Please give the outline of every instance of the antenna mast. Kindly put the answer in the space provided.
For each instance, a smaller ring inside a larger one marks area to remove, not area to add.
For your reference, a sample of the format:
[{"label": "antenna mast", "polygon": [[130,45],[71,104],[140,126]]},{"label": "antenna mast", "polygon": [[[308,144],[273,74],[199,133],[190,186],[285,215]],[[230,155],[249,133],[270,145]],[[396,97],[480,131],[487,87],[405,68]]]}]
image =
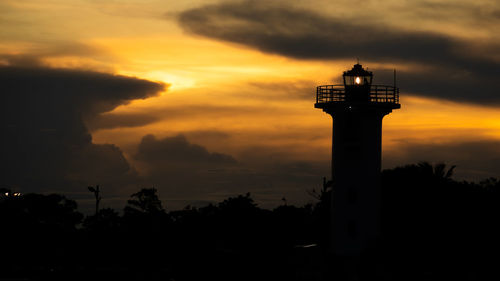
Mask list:
[{"label": "antenna mast", "polygon": [[393,83],[394,87],[395,89],[396,87],[396,69],[394,69]]}]

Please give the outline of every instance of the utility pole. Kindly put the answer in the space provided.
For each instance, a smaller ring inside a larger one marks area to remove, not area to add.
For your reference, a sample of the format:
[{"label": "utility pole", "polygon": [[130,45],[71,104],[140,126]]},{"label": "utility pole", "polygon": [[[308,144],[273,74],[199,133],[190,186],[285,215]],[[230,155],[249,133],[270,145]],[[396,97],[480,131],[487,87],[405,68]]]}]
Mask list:
[{"label": "utility pole", "polygon": [[96,200],[95,212],[96,216],[97,217],[99,210],[99,204],[101,199],[99,185],[96,185],[95,188],[91,186],[88,187],[89,191],[93,192]]}]

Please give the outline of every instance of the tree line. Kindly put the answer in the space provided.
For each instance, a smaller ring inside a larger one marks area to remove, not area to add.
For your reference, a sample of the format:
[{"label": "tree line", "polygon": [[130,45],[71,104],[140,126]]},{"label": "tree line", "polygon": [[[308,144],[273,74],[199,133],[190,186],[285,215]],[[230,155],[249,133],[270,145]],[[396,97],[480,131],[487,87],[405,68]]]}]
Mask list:
[{"label": "tree line", "polygon": [[[122,212],[107,208],[98,209],[100,198],[97,187],[92,187],[96,200],[96,214],[85,216],[78,211],[76,202],[61,195],[26,194],[12,197],[9,189],[1,189],[0,207],[1,245],[0,277],[34,280],[45,279],[68,279],[87,280],[91,278],[137,280],[198,280],[203,279],[238,280],[329,280],[329,275],[335,268],[335,260],[328,257],[328,240],[332,230],[330,226],[330,199],[331,187],[325,183],[322,190],[310,192],[317,199],[315,203],[298,206],[283,204],[271,210],[259,208],[249,193],[228,198],[218,203],[199,208],[188,206],[184,210],[165,211],[155,188],[146,188],[132,194]],[[386,280],[414,280],[433,279],[486,280],[499,275],[496,271],[497,258],[490,258],[500,251],[499,230],[500,206],[500,180],[491,178],[477,183],[453,180],[452,176],[454,167],[449,168],[442,164],[433,165],[424,162],[382,171],[382,237],[378,247],[366,255],[366,262],[372,262],[375,257],[383,266],[381,276]]]}]

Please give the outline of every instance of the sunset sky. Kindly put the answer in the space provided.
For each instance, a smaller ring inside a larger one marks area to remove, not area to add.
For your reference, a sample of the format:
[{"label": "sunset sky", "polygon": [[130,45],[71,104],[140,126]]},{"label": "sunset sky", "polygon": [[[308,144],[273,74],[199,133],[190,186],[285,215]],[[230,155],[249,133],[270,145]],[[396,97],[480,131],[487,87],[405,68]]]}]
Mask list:
[{"label": "sunset sky", "polygon": [[323,176],[329,176],[331,153],[331,117],[314,107],[316,85],[341,83],[341,74],[358,61],[374,73],[374,83],[392,85],[392,71],[397,68],[401,107],[383,119],[383,168],[425,161],[456,165],[455,178],[478,181],[491,176],[500,177],[500,52],[500,6],[498,0],[450,1],[439,0],[383,1],[337,0],[288,1],[52,0],[0,0],[0,64],[2,185],[23,192],[56,192],[77,200],[83,209],[90,207],[94,199],[86,186],[100,184],[103,191],[103,207],[121,208],[130,194],[143,187],[156,187],[168,211],[189,205],[200,206],[249,191],[261,207],[270,208],[281,204],[284,196],[289,203],[302,204],[314,200],[306,191],[320,187]]}]

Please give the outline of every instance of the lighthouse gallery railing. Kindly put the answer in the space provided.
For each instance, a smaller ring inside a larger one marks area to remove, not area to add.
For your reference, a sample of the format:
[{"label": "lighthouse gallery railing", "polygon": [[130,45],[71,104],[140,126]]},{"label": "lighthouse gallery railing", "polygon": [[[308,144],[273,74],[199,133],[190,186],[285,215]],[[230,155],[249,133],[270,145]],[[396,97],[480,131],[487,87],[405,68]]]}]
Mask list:
[{"label": "lighthouse gallery railing", "polygon": [[[371,85],[369,96],[370,98],[370,102],[383,103],[399,104],[399,88],[391,86],[381,85]],[[338,102],[342,102],[346,101],[346,93],[344,85],[324,85],[317,87],[316,103],[320,104],[323,103]]]}]

